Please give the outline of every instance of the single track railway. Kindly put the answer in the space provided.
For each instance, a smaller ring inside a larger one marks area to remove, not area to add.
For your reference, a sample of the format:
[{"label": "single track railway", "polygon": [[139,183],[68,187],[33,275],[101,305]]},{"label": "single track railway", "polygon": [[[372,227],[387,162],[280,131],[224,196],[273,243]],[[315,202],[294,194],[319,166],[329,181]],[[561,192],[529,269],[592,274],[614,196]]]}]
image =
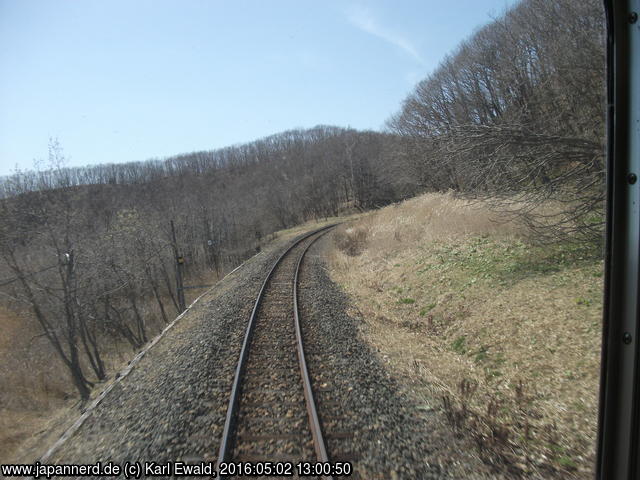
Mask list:
[{"label": "single track railway", "polygon": [[[266,277],[256,300],[245,334],[232,386],[218,457],[219,478],[239,478],[248,473],[240,468],[219,468],[224,465],[266,464],[287,463],[295,465],[300,462],[327,465],[329,460],[314,398],[314,394],[306,362],[298,308],[298,275],[303,258],[310,246],[336,225],[331,225],[301,236],[277,260]],[[278,478],[283,472],[274,468],[268,478]],[[287,472],[288,478],[297,477],[296,469]],[[332,479],[331,475],[322,475],[314,478]]]}]

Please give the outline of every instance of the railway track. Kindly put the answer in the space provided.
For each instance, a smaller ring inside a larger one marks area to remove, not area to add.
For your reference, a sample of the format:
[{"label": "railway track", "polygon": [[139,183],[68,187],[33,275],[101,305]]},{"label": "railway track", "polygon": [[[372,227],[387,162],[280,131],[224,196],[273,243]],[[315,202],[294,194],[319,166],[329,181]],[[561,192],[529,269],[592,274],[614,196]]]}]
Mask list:
[{"label": "railway track", "polygon": [[[329,460],[314,398],[314,394],[305,358],[298,306],[298,275],[303,258],[311,245],[331,229],[332,225],[304,235],[279,257],[266,277],[254,306],[245,334],[230,396],[218,457],[219,478],[240,478],[247,473],[265,475],[269,478],[298,477],[299,470],[295,467],[285,471],[283,465],[298,465],[301,461],[313,465],[328,465]],[[332,479],[331,474],[305,478]],[[248,471],[242,467],[250,463],[252,470]]]}]

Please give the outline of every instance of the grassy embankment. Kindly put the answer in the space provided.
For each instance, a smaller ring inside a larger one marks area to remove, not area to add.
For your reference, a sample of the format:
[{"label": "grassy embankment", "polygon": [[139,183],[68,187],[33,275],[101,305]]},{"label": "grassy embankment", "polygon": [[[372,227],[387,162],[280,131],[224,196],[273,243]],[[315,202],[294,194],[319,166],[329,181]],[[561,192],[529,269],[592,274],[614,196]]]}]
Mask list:
[{"label": "grassy embankment", "polygon": [[517,472],[560,477],[590,478],[594,462],[601,323],[602,262],[593,253],[569,245],[537,246],[528,242],[521,228],[513,222],[495,223],[495,217],[481,202],[473,205],[448,195],[428,194],[397,205],[389,206],[338,230],[331,260],[333,277],[354,298],[354,306],[363,314],[363,333],[410,389],[425,409],[443,408],[456,432],[471,436],[486,461]]}]

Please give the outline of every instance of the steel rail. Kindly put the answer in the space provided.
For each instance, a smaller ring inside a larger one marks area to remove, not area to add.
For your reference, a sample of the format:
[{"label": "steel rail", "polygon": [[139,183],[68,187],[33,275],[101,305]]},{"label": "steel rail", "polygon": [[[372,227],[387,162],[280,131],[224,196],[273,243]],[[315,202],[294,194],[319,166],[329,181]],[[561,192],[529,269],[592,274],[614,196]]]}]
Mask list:
[{"label": "steel rail", "polygon": [[[323,437],[322,429],[319,421],[311,383],[305,357],[300,324],[298,304],[298,289],[297,289],[300,267],[307,252],[313,244],[329,231],[325,231],[319,235],[311,242],[307,245],[298,260],[295,270],[293,286],[294,315],[298,357],[303,383],[304,393],[312,436],[318,462],[327,463],[329,460]],[[332,476],[323,476],[323,480],[333,480]]]},{"label": "steel rail", "polygon": [[[297,246],[303,241],[310,237],[323,231],[337,226],[332,224],[313,231],[306,234],[299,238],[280,255],[269,271],[262,285],[253,308],[245,334],[237,367],[236,368],[229,401],[218,457],[216,471],[219,471],[220,464],[229,460],[229,455],[233,447],[233,439],[237,418],[238,403],[248,355],[255,324],[256,316],[262,300],[265,289],[275,270],[285,256],[286,256]],[[224,478],[218,475],[218,479]]]}]

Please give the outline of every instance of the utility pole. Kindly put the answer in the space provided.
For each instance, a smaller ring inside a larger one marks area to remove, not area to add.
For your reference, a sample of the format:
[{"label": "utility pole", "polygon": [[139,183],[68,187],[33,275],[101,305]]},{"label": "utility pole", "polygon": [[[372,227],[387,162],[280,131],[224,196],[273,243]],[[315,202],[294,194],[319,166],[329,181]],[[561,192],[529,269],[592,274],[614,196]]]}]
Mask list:
[{"label": "utility pole", "polygon": [[179,307],[180,313],[185,311],[186,307],[186,304],[184,292],[183,279],[184,257],[179,254],[176,237],[174,222],[175,221],[171,220],[171,224],[172,240],[174,253],[176,264],[176,282],[177,296]]}]

